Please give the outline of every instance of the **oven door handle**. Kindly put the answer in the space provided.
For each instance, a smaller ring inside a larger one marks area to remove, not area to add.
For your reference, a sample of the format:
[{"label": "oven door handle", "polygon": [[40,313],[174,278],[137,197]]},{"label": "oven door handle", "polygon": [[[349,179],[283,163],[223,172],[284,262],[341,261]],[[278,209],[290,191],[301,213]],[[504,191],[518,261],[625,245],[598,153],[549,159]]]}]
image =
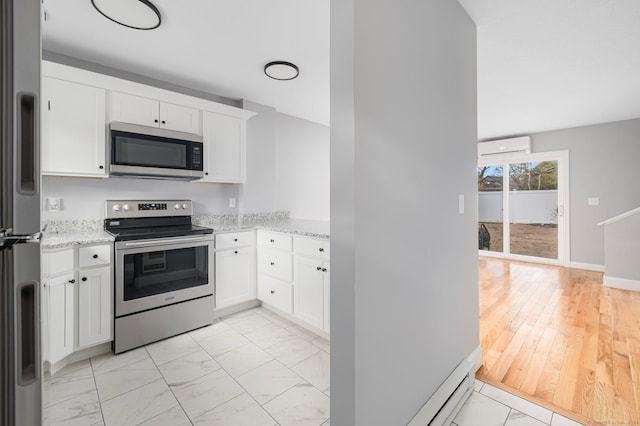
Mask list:
[{"label": "oven door handle", "polygon": [[122,245],[123,248],[146,247],[151,246],[168,245],[172,245],[182,243],[205,242],[211,242],[213,238],[209,237],[189,237],[181,238],[173,237],[171,238],[140,241],[136,241],[126,242]]}]

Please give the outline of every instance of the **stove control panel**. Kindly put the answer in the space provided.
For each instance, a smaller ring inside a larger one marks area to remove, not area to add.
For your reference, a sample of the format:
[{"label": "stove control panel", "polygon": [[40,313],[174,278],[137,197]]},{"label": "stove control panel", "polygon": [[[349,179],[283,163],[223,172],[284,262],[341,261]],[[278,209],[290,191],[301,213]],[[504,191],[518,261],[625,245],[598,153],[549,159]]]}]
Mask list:
[{"label": "stove control panel", "polygon": [[180,216],[190,216],[193,214],[192,203],[190,200],[107,200],[105,203],[105,219],[126,218],[157,217]]}]

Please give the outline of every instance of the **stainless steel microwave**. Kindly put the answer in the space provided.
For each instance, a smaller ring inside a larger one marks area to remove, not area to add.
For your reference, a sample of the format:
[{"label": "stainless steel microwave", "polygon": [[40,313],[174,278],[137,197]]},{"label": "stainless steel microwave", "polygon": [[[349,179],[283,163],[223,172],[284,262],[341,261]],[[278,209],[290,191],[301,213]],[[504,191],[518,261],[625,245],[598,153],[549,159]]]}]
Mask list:
[{"label": "stainless steel microwave", "polygon": [[110,162],[109,171],[111,176],[127,176],[149,178],[189,180],[195,180],[203,177],[203,138],[199,135],[119,122],[111,122],[109,126],[109,148]]}]

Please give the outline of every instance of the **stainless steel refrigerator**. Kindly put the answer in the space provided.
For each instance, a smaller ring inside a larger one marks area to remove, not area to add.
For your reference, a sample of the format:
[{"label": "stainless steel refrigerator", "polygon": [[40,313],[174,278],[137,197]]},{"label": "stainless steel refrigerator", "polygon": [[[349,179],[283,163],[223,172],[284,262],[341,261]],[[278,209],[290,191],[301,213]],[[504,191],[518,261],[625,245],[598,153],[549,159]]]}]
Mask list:
[{"label": "stainless steel refrigerator", "polygon": [[26,426],[42,424],[42,378],[40,336],[40,269],[39,230],[40,226],[39,105],[41,45],[40,40],[40,0],[2,0],[0,4],[0,68],[1,72],[0,91],[0,167],[0,424]]}]

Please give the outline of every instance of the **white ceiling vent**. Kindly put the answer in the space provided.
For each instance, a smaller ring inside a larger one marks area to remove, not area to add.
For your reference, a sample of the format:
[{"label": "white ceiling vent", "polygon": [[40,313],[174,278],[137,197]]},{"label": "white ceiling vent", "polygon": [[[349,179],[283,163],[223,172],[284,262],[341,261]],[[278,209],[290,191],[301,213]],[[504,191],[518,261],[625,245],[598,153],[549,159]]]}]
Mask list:
[{"label": "white ceiling vent", "polygon": [[497,140],[478,143],[478,158],[507,154],[522,153],[531,154],[531,139],[528,135],[523,137],[520,137],[507,139]]}]

